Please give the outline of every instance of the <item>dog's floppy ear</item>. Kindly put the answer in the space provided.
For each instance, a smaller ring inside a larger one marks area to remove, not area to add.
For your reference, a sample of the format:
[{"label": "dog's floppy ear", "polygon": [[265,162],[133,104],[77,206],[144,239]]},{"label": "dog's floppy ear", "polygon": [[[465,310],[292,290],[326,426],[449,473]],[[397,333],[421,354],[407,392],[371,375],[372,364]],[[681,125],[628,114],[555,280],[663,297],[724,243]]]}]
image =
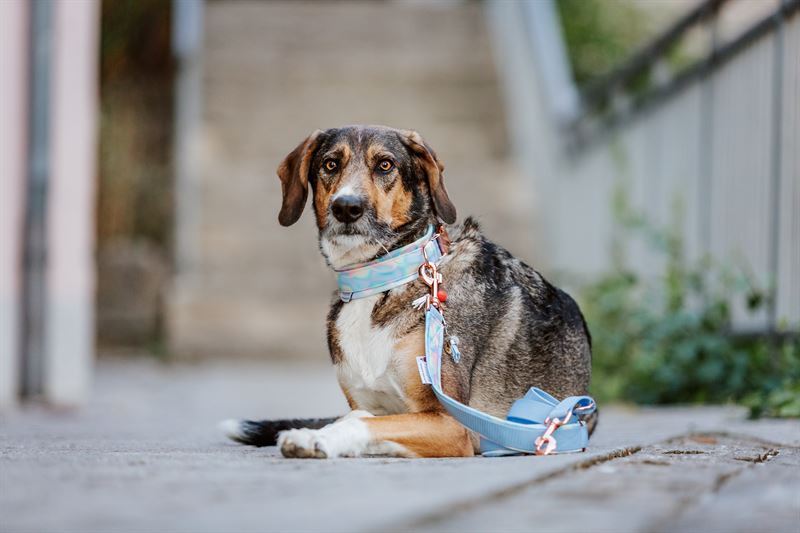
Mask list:
[{"label": "dog's floppy ear", "polygon": [[401,132],[401,138],[403,142],[419,160],[427,175],[428,184],[436,213],[440,219],[449,224],[456,222],[456,210],[445,188],[443,174],[444,166],[433,150],[416,131],[405,130]]},{"label": "dog's floppy ear", "polygon": [[305,205],[308,194],[308,177],[309,165],[322,131],[316,130],[296,147],[293,151],[288,154],[278,167],[277,174],[281,181],[282,195],[282,206],[278,217],[281,225],[286,226],[294,224],[299,218]]}]

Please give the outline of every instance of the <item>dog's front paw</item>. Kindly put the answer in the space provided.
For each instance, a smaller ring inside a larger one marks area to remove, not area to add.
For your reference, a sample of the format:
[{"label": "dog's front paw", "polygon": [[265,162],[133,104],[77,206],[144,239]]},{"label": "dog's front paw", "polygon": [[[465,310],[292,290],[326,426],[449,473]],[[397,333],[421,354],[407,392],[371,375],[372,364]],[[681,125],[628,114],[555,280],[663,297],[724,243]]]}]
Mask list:
[{"label": "dog's front paw", "polygon": [[280,449],[283,456],[289,458],[326,458],[330,456],[323,436],[319,434],[319,430],[301,429],[292,429],[280,433],[277,444]]},{"label": "dog's front paw", "polygon": [[346,418],[318,430],[302,429],[294,429],[281,432],[277,443],[283,455],[289,458],[319,458],[356,457],[363,454],[367,450],[369,443],[369,432],[367,426],[361,418]]}]

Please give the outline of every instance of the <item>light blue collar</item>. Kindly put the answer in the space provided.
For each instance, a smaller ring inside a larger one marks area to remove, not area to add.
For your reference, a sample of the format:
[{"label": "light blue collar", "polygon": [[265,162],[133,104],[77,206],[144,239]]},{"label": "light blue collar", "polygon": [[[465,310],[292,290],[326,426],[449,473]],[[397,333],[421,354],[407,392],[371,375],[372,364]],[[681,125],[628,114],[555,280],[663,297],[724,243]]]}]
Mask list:
[{"label": "light blue collar", "polygon": [[419,275],[419,267],[428,260],[433,263],[437,263],[443,256],[438,240],[434,238],[434,227],[430,225],[425,235],[420,239],[408,245],[393,251],[373,261],[353,265],[341,270],[336,270],[340,299],[345,302],[374,295],[414,281]]}]

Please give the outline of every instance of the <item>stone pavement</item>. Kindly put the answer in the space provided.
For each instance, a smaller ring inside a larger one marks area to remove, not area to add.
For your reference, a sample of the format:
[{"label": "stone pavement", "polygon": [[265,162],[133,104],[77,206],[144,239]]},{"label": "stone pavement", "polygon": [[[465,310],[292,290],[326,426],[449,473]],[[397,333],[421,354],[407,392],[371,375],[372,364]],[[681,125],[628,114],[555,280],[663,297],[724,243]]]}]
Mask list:
[{"label": "stone pavement", "polygon": [[539,458],[533,457],[416,460],[380,458],[321,460],[285,460],[273,448],[255,449],[226,442],[215,431],[216,421],[229,417],[323,416],[344,413],[345,405],[329,367],[313,363],[234,362],[166,365],[147,359],[121,360],[100,360],[92,404],[77,412],[58,412],[33,406],[3,416],[0,426],[0,532],[90,531],[527,531],[541,529],[560,531],[798,531],[800,522],[800,424],[796,421],[746,421],[741,409],[729,407],[640,409],[602,406],[599,428],[588,453]]}]

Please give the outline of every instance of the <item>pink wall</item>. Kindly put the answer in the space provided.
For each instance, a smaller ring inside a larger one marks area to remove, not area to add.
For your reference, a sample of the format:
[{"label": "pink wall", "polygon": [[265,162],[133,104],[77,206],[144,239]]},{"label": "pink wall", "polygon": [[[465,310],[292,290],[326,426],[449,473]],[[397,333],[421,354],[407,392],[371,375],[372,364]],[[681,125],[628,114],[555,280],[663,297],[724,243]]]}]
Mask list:
[{"label": "pink wall", "polygon": [[16,404],[19,346],[20,315],[19,310],[21,279],[21,236],[26,162],[27,116],[27,76],[28,4],[26,0],[7,0],[0,3],[0,73],[0,128],[0,408]]},{"label": "pink wall", "polygon": [[[94,0],[54,1],[51,72],[50,169],[48,204],[48,257],[46,326],[45,397],[49,402],[62,405],[76,405],[85,401],[89,393],[91,372],[94,359],[94,223],[97,146],[99,0]],[[29,2],[25,0],[3,0],[0,6],[0,122],[0,408],[14,405],[18,392],[20,346],[23,219],[27,171],[28,37]]]},{"label": "pink wall", "polygon": [[51,171],[48,213],[48,307],[46,317],[46,332],[45,395],[50,402],[61,404],[78,404],[87,400],[94,357],[94,329],[95,273],[94,254],[95,194],[97,150],[99,29],[100,3],[96,0],[55,1],[51,109]]}]

